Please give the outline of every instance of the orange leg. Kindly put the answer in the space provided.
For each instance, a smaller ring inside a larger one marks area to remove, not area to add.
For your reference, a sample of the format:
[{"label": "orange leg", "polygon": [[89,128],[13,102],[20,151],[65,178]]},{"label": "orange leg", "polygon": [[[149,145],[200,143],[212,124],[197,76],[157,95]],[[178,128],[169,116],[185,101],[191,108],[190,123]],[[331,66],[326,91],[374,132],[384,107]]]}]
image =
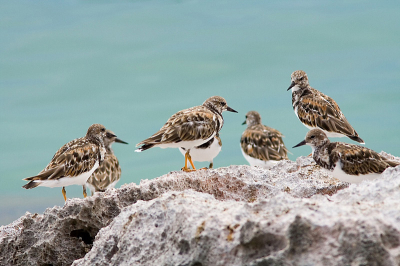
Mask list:
[{"label": "orange leg", "polygon": [[62,188],[62,193],[64,197],[65,202],[67,200],[65,187]]},{"label": "orange leg", "polygon": [[85,199],[87,197],[86,188],[84,184],[83,187],[83,193]]},{"label": "orange leg", "polygon": [[191,158],[190,154],[188,152],[188,159],[191,165],[193,170],[195,171],[196,169]]},{"label": "orange leg", "polygon": [[185,153],[185,165],[181,170],[185,171],[186,172],[190,171],[189,170],[187,167],[187,153]]},{"label": "orange leg", "polygon": [[[185,154],[185,166],[181,169],[186,172],[196,171],[196,168],[195,168],[190,155],[189,152],[191,150],[188,150]],[[187,167],[187,163],[188,159],[193,169],[190,169]]]}]

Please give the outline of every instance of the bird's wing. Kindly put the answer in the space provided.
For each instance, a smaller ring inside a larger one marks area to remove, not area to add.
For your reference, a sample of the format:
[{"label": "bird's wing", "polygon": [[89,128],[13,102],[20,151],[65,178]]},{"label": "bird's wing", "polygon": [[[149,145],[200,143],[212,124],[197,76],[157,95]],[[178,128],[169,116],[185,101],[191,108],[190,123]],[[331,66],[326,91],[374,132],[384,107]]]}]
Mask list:
[{"label": "bird's wing", "polygon": [[54,157],[47,167],[37,175],[32,177],[25,178],[24,180],[49,180],[58,179],[62,177],[74,177],[91,170],[99,159],[99,148],[94,144],[88,143],[87,145],[68,150]]},{"label": "bird's wing", "polygon": [[244,152],[250,156],[264,161],[271,160],[278,160],[287,159],[287,150],[283,143],[281,136],[282,136],[279,131],[274,132],[269,130],[265,126],[260,128],[252,127],[246,129],[241,138],[241,146]]},{"label": "bird's wing", "polygon": [[42,172],[49,169],[48,167],[50,167],[52,162],[57,160],[57,158],[66,152],[71,151],[69,150],[74,149],[77,147],[86,145],[88,143],[86,139],[87,138],[77,138],[65,144],[56,152],[52,158],[50,163],[49,164],[46,168],[44,168]]},{"label": "bird's wing", "polygon": [[351,144],[341,143],[337,143],[336,147],[331,151],[334,153],[340,158],[343,165],[342,168],[346,173],[354,175],[376,173],[382,173],[387,167],[398,165],[398,163],[391,161],[372,150],[365,147],[360,146]]},{"label": "bird's wing", "polygon": [[218,119],[215,118],[213,113],[209,111],[205,110],[200,110],[192,112],[191,108],[179,112],[173,115],[160,130],[149,138],[137,144],[139,146],[143,144],[162,144],[201,139],[205,140],[209,138],[214,134],[218,127],[217,123]]},{"label": "bird's wing", "polygon": [[347,120],[345,116],[344,116],[336,102],[331,98],[323,94],[316,90],[313,90],[313,93],[307,93],[299,99],[300,103],[297,107],[298,116],[301,122],[311,127],[318,127],[326,131],[339,133],[350,136],[358,136],[354,129]]}]

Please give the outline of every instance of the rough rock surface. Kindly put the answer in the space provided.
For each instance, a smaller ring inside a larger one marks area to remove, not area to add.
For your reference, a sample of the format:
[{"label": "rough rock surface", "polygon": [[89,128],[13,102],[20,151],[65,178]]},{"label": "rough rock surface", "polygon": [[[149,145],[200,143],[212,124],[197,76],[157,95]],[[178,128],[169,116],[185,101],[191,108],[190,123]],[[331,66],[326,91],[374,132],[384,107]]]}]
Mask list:
[{"label": "rough rock surface", "polygon": [[387,170],[380,179],[349,186],[327,175],[308,157],[301,157],[295,162],[285,161],[268,170],[246,166],[234,166],[191,173],[173,172],[155,179],[142,181],[139,186],[131,184],[83,199],[69,199],[63,207],[48,208],[43,215],[29,213],[7,226],[0,227],[0,265],[122,265],[327,265],[400,265],[400,167]]}]

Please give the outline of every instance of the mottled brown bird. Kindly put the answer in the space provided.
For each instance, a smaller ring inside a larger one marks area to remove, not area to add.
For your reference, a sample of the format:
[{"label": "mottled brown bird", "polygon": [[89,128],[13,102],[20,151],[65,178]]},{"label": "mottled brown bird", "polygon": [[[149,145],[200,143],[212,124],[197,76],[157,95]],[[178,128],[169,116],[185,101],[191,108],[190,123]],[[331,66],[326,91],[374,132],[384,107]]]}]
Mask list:
[{"label": "mottled brown bird", "polygon": [[307,73],[301,70],[297,70],[292,73],[291,78],[291,84],[288,89],[292,89],[292,104],[295,114],[304,125],[309,129],[322,129],[328,137],[344,137],[346,136],[353,140],[363,144],[364,142],[347,120],[337,104],[333,99],[313,88],[309,84]]},{"label": "mottled brown bird", "polygon": [[114,188],[116,184],[120,179],[121,173],[121,169],[118,160],[113,151],[111,146],[115,142],[125,144],[129,144],[116,137],[116,135],[111,131],[107,129],[106,134],[104,139],[104,143],[106,150],[104,161],[102,163],[89,178],[85,186],[91,190],[91,196],[96,192],[103,192],[109,188]]},{"label": "mottled brown bird", "polygon": [[[186,150],[185,157],[185,165],[181,170],[188,171],[192,171],[196,170],[191,158],[190,153],[191,149],[199,146],[214,138],[221,129],[224,122],[222,114],[223,111],[238,112],[228,106],[225,99],[219,96],[214,96],[209,98],[201,105],[180,111],[171,116],[161,129],[150,137],[140,142],[135,146],[141,146],[135,152],[140,152],[153,147],[168,148],[183,148]],[[187,161],[189,161],[192,167],[192,169],[187,168]]]},{"label": "mottled brown bird", "polygon": [[287,154],[288,151],[282,139],[283,135],[277,130],[262,124],[260,114],[255,111],[251,111],[246,114],[246,120],[242,123],[247,125],[247,129],[243,133],[241,137],[240,143],[243,156],[248,161],[251,166],[258,166],[266,168],[269,168],[273,166],[281,160],[288,159]]},{"label": "mottled brown bird", "polygon": [[340,142],[331,142],[323,131],[319,129],[314,129],[308,132],[304,140],[292,148],[304,145],[310,145],[312,149],[312,156],[316,163],[331,173],[334,177],[339,179],[342,181],[352,183],[359,183],[364,180],[371,180],[377,178],[389,167],[394,167],[400,164],[400,162],[392,161],[379,154],[372,150],[362,146]]},{"label": "mottled brown bird", "polygon": [[106,129],[103,125],[97,124],[93,124],[89,128],[85,137],[79,138],[67,143],[58,150],[50,162],[38,175],[23,179],[30,182],[23,186],[23,188],[30,189],[40,186],[53,187],[62,187],[62,192],[65,200],[67,199],[66,195],[65,186],[74,185],[82,185],[84,197],[86,197],[85,183],[90,176],[99,166],[103,161],[106,153],[106,149],[104,145],[104,139],[106,135]]}]

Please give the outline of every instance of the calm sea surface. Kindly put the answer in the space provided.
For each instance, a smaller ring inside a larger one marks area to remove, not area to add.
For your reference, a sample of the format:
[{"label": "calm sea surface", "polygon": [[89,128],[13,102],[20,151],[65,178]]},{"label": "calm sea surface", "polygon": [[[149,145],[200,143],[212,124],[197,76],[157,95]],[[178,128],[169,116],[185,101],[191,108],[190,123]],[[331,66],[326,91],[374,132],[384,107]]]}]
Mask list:
[{"label": "calm sea surface", "polygon": [[[0,123],[1,127],[0,150],[0,225],[9,223],[28,211],[42,213],[46,208],[64,204],[60,188],[38,188],[26,191],[20,187],[26,183],[21,178],[35,175],[45,167],[57,149],[70,140],[84,136],[91,123],[102,123],[130,145],[114,144],[113,148],[120,161],[123,179],[116,185],[154,178],[181,168],[185,161],[178,150],[155,148],[142,153],[134,153],[135,144],[157,131],[174,112],[200,104],[208,97],[218,95],[225,97],[229,105],[240,113],[224,113],[225,124],[220,134],[223,142],[222,152],[214,161],[215,167],[246,163],[239,148],[239,138],[245,127],[241,125],[248,110],[260,111],[264,124],[282,131],[292,160],[312,152],[309,147],[290,149],[303,139],[307,130],[296,118],[291,106],[291,93],[286,91],[290,83],[290,74],[300,68],[307,71],[311,85],[335,99],[350,122],[365,141],[367,147],[400,156],[400,6],[397,1],[335,1],[328,4],[320,1],[122,1],[116,4],[109,1],[0,1]],[[78,185],[66,188],[68,197],[82,197],[82,189]],[[341,141],[355,143],[342,137]],[[207,164],[195,163],[201,167]]]}]

